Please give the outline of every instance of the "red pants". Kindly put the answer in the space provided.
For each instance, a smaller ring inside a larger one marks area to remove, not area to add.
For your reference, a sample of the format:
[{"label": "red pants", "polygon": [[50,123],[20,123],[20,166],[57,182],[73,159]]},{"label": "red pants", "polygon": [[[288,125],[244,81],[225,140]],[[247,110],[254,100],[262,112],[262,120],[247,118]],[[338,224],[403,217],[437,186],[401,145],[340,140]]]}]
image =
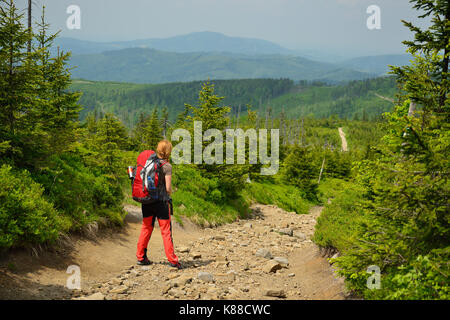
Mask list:
[{"label": "red pants", "polygon": [[160,202],[160,203],[148,205],[143,205],[143,221],[140,235],[137,246],[137,253],[136,255],[138,260],[143,260],[154,226],[155,220],[158,219],[165,250],[166,257],[170,263],[174,264],[178,263],[178,257],[175,255],[173,243],[171,221],[171,205],[167,202]]}]

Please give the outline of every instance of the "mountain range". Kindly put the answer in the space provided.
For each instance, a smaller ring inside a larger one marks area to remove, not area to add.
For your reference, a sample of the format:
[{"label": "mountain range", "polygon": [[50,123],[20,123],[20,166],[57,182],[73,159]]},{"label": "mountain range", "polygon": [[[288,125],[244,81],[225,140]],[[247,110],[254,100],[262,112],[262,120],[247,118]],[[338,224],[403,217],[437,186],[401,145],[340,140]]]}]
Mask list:
[{"label": "mountain range", "polygon": [[214,79],[273,78],[289,78],[295,80],[316,80],[328,82],[337,82],[370,78],[386,74],[389,64],[400,65],[409,63],[409,55],[390,55],[356,58],[336,63],[329,63],[312,59],[310,54],[306,57],[300,52],[288,49],[266,40],[232,37],[213,32],[199,32],[163,39],[149,39],[115,42],[96,42],[67,38],[58,38],[54,46],[66,51],[71,51],[73,55],[70,62],[70,67],[75,67],[72,72],[73,76],[90,80],[119,81],[142,83],[157,83]]}]

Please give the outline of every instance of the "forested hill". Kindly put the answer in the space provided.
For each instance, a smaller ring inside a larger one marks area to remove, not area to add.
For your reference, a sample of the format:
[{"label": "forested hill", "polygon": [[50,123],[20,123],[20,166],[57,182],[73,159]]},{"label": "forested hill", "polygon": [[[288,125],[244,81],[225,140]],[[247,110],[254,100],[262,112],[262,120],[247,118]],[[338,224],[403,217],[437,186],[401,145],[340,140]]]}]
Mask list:
[{"label": "forested hill", "polygon": [[[201,81],[160,84],[136,84],[112,82],[96,82],[81,80],[75,80],[70,88],[75,91],[79,91],[83,93],[80,103],[85,107],[80,115],[83,119],[88,112],[95,111],[99,113],[112,112],[121,118],[123,122],[129,126],[133,126],[141,112],[149,114],[155,107],[159,109],[168,108],[171,119],[175,119],[178,114],[183,111],[185,103],[195,103],[198,99],[198,95],[203,82]],[[255,106],[264,102],[292,91],[297,87],[291,79],[244,79],[242,80],[212,80],[216,90],[216,95],[226,97],[220,104],[235,106],[250,104]]]},{"label": "forested hill", "polygon": [[364,79],[377,76],[370,73],[357,71],[344,67],[332,64],[314,61],[300,57],[274,54],[249,55],[221,52],[213,52],[181,53],[161,51],[147,48],[128,48],[124,49],[94,54],[74,55],[70,61],[70,66],[74,68],[71,74],[76,78],[81,78],[98,81],[120,81],[140,83],[163,83],[183,81],[191,81],[209,79],[286,78],[297,80],[317,80],[335,82]]},{"label": "forested hill", "polygon": [[[391,110],[393,104],[379,97],[394,98],[395,82],[393,78],[378,78],[369,80],[357,81],[337,86],[326,86],[322,83],[309,83],[305,81],[297,83],[288,79],[254,79],[232,80],[212,80],[217,94],[226,98],[220,104],[232,107],[232,112],[236,113],[240,104],[244,112],[247,104],[251,105],[263,118],[266,112],[270,112],[274,115],[279,114],[284,109],[289,116],[304,116],[311,115],[322,118],[337,115],[342,118],[366,118],[371,119],[378,116],[382,113]],[[197,101],[202,81],[159,84],[154,85],[111,82],[97,82],[82,80],[75,80],[71,86],[71,90],[83,92],[80,103],[84,108],[81,114],[82,119],[90,112],[94,111],[98,113],[114,112],[127,126],[132,127],[136,122],[141,112],[149,114],[154,107],[161,109],[167,106],[172,121],[184,108],[184,103],[192,104]]]},{"label": "forested hill", "polygon": [[381,77],[373,79],[360,81],[353,81],[342,85],[330,86],[311,86],[298,92],[292,92],[277,97],[269,102],[270,107],[274,110],[274,115],[284,110],[289,117],[302,117],[311,115],[320,118],[326,118],[330,116],[335,115],[342,119],[365,120],[372,120],[379,117],[382,113],[391,111],[394,105],[396,90],[395,77]]}]

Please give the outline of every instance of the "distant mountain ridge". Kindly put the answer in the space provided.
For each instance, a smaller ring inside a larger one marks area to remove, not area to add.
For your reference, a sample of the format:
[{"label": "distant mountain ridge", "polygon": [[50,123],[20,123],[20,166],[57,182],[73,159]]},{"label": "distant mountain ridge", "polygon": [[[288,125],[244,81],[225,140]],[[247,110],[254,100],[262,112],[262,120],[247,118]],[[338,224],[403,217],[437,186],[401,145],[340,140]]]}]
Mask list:
[{"label": "distant mountain ridge", "polygon": [[366,72],[380,75],[386,75],[390,70],[389,65],[401,66],[405,65],[409,65],[413,57],[408,54],[403,54],[401,55],[390,55],[372,56],[360,57],[347,60],[339,64],[343,67],[351,69],[362,72]]},{"label": "distant mountain ridge", "polygon": [[250,38],[232,37],[216,32],[197,32],[166,38],[155,38],[127,41],[105,42],[95,42],[62,37],[56,39],[55,45],[70,51],[74,54],[93,54],[102,52],[132,48],[146,48],[179,53],[200,52],[226,52],[251,55],[266,54],[299,55],[298,52],[284,48],[278,44],[265,40]]},{"label": "distant mountain ridge", "polygon": [[108,51],[98,54],[76,55],[71,58],[70,65],[77,68],[72,69],[72,75],[77,78],[100,81],[116,81],[140,83],[154,83],[181,82],[209,79],[287,78],[295,80],[316,80],[332,82],[366,79],[377,75],[356,71],[331,64],[318,62],[295,56],[273,55],[248,55],[212,52],[208,53],[199,52],[187,53],[166,52],[153,49],[139,48],[129,48],[120,50]]}]

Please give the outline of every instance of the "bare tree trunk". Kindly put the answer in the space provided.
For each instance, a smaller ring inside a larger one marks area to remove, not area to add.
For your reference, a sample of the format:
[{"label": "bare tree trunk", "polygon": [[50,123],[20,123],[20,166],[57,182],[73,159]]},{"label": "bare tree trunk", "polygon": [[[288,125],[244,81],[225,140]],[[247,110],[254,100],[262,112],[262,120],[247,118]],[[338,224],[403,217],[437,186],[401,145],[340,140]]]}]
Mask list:
[{"label": "bare tree trunk", "polygon": [[300,145],[303,146],[304,142],[304,120],[302,117],[301,126],[301,138]]},{"label": "bare tree trunk", "polygon": [[241,109],[241,104],[239,104],[237,115],[236,124],[236,130],[239,126],[240,117]]},{"label": "bare tree trunk", "polygon": [[409,108],[408,115],[409,116],[411,117],[415,111],[416,107],[416,103],[412,101],[411,100]]},{"label": "bare tree trunk", "polygon": [[265,129],[268,129],[269,113],[268,107],[266,107],[266,114],[265,125]]},{"label": "bare tree trunk", "polygon": [[[441,83],[444,83],[447,79],[447,74],[449,70],[449,58],[448,54],[449,52],[448,45],[445,48],[444,53],[444,57],[442,71],[442,76]],[[446,92],[443,92],[443,93],[440,99],[440,109],[444,108],[446,97]],[[446,13],[445,18],[446,21],[449,21],[450,17],[450,4],[449,6],[448,4]],[[448,34],[447,32],[447,37],[445,43],[447,43],[448,44],[449,40]]]},{"label": "bare tree trunk", "polygon": [[32,41],[31,37],[32,31],[32,0],[28,0],[28,28],[30,36],[30,38],[28,42],[28,46],[27,51],[29,53],[31,53],[31,47]]},{"label": "bare tree trunk", "polygon": [[318,184],[320,184],[321,178],[323,172],[325,160],[325,157],[324,157],[321,168],[318,181]]}]

